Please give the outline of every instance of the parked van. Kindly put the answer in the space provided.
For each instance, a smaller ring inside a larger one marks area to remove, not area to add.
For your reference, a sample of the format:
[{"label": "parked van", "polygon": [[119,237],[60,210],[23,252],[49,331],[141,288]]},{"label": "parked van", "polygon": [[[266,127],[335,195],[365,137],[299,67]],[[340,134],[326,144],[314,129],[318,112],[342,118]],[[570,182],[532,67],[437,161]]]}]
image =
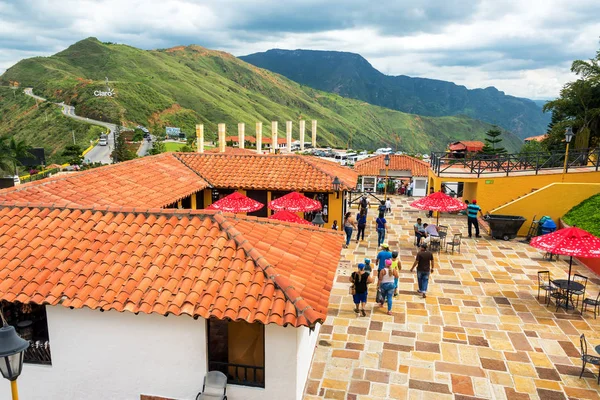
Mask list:
[{"label": "parked van", "polygon": [[101,146],[107,146],[108,144],[108,135],[104,134],[103,133],[100,137],[98,145],[99,144]]}]

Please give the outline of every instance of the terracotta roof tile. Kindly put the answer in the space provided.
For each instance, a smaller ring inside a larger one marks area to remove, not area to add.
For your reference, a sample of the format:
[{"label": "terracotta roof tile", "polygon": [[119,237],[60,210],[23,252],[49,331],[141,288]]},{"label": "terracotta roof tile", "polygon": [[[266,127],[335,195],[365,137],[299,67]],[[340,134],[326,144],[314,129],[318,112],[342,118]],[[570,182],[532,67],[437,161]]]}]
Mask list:
[{"label": "terracotta roof tile", "polygon": [[[429,164],[416,158],[406,155],[390,155],[390,164],[388,168],[389,171],[411,171],[412,176],[418,176],[420,177],[428,175]],[[361,160],[355,163],[354,169],[358,174],[360,176],[381,176],[381,171],[385,170],[384,155],[380,155]]]},{"label": "terracotta roof tile", "polygon": [[[0,203],[0,299],[72,307],[137,312],[224,318],[282,325],[313,326],[326,318],[328,301],[343,240],[341,234],[315,227],[199,210],[143,210],[124,212],[114,209],[104,210]],[[66,228],[49,243],[41,237],[49,237],[57,220]],[[149,226],[145,235],[135,234],[138,226]]]},{"label": "terracotta roof tile", "polygon": [[469,152],[476,152],[482,150],[484,146],[484,143],[480,141],[459,141],[451,143],[448,147],[450,151],[461,151],[465,150]]},{"label": "terracotta roof tile", "polygon": [[155,156],[151,156],[80,172],[63,175],[21,185],[0,191],[0,201],[12,201],[77,206],[122,206],[150,208],[164,207],[207,187],[207,182],[181,163],[171,152]]},{"label": "terracotta roof tile", "polygon": [[333,191],[332,182],[335,176],[341,180],[343,189],[352,189],[356,187],[358,176],[354,171],[333,162],[322,160],[312,156],[290,155],[263,155],[255,154],[243,155],[182,153],[177,153],[177,157],[186,165],[196,172],[214,187],[225,188],[260,189],[294,191]]},{"label": "terracotta roof tile", "polygon": [[[234,155],[241,155],[239,154],[245,155],[243,154],[248,155],[257,154],[256,150],[248,149],[247,148],[241,149],[238,147],[232,147],[229,146],[225,147],[225,153],[223,154]],[[205,153],[212,154],[221,154],[218,148],[213,148],[209,149],[205,149]]]}]

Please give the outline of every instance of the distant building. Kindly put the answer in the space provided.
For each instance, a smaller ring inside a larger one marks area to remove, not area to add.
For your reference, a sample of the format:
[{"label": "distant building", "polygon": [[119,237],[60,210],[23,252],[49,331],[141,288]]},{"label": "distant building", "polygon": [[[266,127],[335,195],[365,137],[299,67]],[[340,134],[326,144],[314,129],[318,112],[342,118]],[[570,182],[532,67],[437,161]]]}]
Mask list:
[{"label": "distant building", "polygon": [[[427,195],[427,180],[429,164],[416,158],[405,155],[393,155],[390,156],[390,164],[387,170],[387,177],[393,179],[407,180],[414,179],[415,185],[413,195],[418,197]],[[384,154],[357,161],[354,166],[354,170],[359,174],[359,187],[361,191],[374,192],[376,188],[377,181],[386,176],[386,169],[384,161]]]},{"label": "distant building", "polygon": [[459,141],[451,143],[448,147],[448,149],[451,154],[457,158],[462,158],[465,154],[470,153],[480,152],[484,147],[484,143],[480,141]]}]

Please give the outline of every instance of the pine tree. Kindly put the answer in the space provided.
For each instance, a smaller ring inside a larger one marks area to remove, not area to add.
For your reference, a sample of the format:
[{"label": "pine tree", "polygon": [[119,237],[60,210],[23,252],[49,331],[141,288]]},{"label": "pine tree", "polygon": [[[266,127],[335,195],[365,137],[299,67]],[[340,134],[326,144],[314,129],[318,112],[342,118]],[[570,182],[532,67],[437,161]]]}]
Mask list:
[{"label": "pine tree", "polygon": [[125,161],[133,159],[137,157],[135,153],[127,148],[124,136],[120,133],[122,132],[121,128],[118,124],[115,130],[113,133],[114,137],[115,147],[112,153],[113,163]]},{"label": "pine tree", "polygon": [[484,154],[506,154],[507,150],[499,145],[502,141],[502,138],[500,137],[502,134],[501,130],[495,126],[486,132],[485,144],[481,152]]}]

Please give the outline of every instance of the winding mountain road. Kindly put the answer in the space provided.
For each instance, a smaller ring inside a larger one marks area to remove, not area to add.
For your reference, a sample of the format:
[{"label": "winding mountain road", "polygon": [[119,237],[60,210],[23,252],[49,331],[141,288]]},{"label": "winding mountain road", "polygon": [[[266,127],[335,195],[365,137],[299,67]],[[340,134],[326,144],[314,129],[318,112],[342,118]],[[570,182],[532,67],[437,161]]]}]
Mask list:
[{"label": "winding mountain road", "polygon": [[[67,117],[87,123],[104,127],[109,130],[108,141],[108,145],[102,146],[98,144],[85,155],[85,161],[90,163],[99,162],[106,164],[113,163],[110,155],[114,146],[114,130],[116,129],[116,125],[102,121],[95,120],[75,115],[75,109],[73,106],[67,105],[62,102],[60,103],[52,103],[61,107],[62,113]],[[25,88],[23,93],[40,101],[48,101],[45,98],[35,95],[32,88]]]}]

